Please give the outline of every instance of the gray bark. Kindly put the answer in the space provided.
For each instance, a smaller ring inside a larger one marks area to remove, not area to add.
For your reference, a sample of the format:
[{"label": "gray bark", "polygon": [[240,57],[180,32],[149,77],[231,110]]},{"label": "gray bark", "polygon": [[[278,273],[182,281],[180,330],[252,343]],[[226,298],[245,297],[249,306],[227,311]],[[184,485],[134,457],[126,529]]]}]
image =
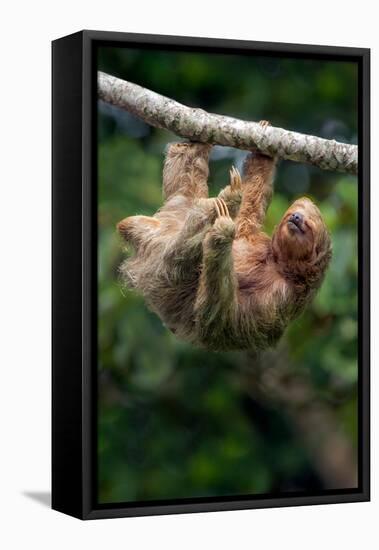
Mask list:
[{"label": "gray bark", "polygon": [[206,142],[248,150],[256,149],[268,155],[314,165],[322,169],[357,174],[358,168],[358,149],[356,145],[342,143],[270,126],[265,128],[254,122],[245,121],[226,116],[210,113],[198,108],[190,108],[157,93],[130,82],[99,72],[98,77],[98,97],[104,101],[133,113],[154,127],[167,129],[179,136],[193,141]]}]

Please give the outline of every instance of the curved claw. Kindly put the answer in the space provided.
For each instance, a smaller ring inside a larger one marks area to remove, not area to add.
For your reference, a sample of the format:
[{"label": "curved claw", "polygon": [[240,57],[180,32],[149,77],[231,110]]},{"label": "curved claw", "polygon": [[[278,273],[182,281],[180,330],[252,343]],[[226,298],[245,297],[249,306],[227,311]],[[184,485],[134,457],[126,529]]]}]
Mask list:
[{"label": "curved claw", "polygon": [[229,173],[230,173],[230,185],[231,189],[233,192],[237,192],[242,190],[242,179],[240,174],[238,170],[233,166],[232,167]]},{"label": "curved claw", "polygon": [[259,124],[262,128],[266,128],[272,125],[271,124],[269,121],[265,120],[261,120],[259,123]]},{"label": "curved claw", "polygon": [[216,213],[218,218],[223,217],[231,218],[228,208],[225,202],[222,198],[216,198],[215,201],[215,205]]}]

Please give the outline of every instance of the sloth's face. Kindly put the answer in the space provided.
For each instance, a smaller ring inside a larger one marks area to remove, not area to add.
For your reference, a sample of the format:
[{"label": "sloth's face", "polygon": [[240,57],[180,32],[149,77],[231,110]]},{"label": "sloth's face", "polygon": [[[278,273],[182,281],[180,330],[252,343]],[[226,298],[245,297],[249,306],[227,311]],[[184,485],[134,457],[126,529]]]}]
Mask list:
[{"label": "sloth's face", "polygon": [[324,254],[330,250],[330,238],[320,212],[316,205],[309,198],[302,198],[295,201],[286,212],[283,217],[273,236],[273,245],[274,251],[278,258],[283,261],[316,261],[320,254]]}]

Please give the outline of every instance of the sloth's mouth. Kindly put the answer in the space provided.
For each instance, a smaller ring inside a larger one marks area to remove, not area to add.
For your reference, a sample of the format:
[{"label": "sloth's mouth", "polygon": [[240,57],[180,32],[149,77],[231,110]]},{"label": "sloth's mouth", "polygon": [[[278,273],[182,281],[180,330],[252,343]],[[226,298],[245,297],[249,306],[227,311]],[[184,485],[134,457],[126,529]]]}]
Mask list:
[{"label": "sloth's mouth", "polygon": [[303,234],[304,232],[302,221],[302,220],[293,219],[293,218],[289,220],[288,219],[287,224],[291,231]]}]

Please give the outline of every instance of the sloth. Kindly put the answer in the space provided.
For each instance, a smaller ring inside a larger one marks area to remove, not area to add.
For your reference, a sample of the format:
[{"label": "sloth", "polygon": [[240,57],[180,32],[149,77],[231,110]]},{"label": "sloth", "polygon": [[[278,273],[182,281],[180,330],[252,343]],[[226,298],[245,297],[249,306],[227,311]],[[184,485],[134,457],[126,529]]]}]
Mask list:
[{"label": "sloth", "polygon": [[267,209],[272,196],[275,160],[254,150],[248,154],[243,167],[242,175],[233,167],[230,172],[230,183],[214,198],[209,198],[207,185],[210,145],[201,143],[176,143],[169,146],[163,168],[163,188],[164,204],[153,217],[138,215],[119,221],[117,228],[131,254],[120,266],[121,280],[127,288],[137,290],[144,298],[148,307],[159,316],[165,326],[179,338],[198,346],[214,351],[243,350],[260,351],[272,346],[277,342],[290,322],[300,315],[320,287],[331,256],[331,240],[319,209],[309,198],[300,198],[291,205],[270,238],[262,229]]}]

